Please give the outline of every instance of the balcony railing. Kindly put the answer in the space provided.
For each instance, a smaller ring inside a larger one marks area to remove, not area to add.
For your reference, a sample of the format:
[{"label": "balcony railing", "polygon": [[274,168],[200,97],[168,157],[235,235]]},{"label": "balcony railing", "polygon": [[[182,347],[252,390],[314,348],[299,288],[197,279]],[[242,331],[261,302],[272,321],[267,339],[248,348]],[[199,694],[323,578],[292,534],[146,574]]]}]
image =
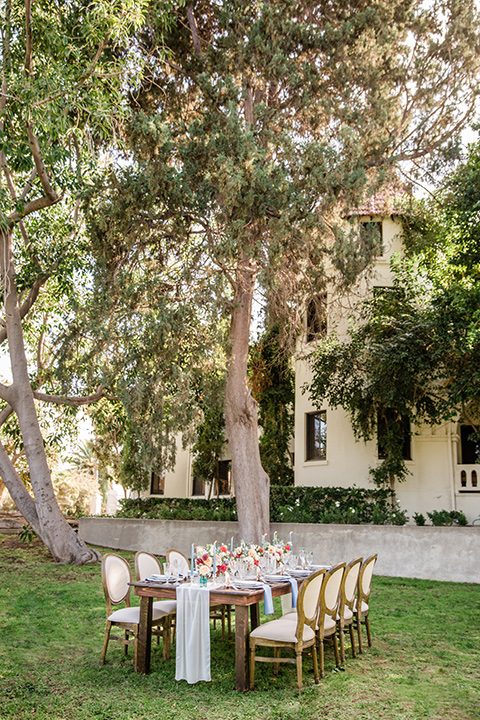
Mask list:
[{"label": "balcony railing", "polygon": [[457,487],[459,492],[480,492],[479,476],[480,474],[480,465],[457,465]]}]

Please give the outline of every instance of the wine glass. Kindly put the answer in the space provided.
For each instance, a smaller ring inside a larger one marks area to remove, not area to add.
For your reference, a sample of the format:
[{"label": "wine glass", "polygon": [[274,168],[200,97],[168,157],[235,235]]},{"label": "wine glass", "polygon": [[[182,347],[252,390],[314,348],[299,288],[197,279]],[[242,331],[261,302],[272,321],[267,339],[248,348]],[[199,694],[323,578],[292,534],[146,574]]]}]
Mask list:
[{"label": "wine glass", "polygon": [[163,563],[163,569],[166,579],[166,580],[168,584],[172,578],[173,580],[173,570],[172,563],[168,562],[164,562],[166,563]]}]

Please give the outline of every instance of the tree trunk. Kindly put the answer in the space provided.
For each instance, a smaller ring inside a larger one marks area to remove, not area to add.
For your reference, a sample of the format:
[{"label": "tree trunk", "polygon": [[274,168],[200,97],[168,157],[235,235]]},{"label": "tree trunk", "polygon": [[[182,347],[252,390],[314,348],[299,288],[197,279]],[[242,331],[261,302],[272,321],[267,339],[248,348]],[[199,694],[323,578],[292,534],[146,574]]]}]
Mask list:
[{"label": "tree trunk", "polygon": [[240,536],[246,541],[261,542],[262,535],[269,531],[269,478],[262,467],[259,449],[257,404],[251,394],[247,381],[247,368],[249,348],[252,303],[256,277],[256,266],[252,260],[243,254],[237,263],[236,282],[230,329],[230,353],[227,370],[227,378],[225,400],[225,414],[227,434],[231,453],[233,478],[235,489]]},{"label": "tree trunk", "polygon": [[66,521],[59,507],[55,497],[41,432],[36,413],[34,398],[29,376],[15,278],[11,232],[0,233],[0,256],[5,308],[5,319],[13,381],[8,391],[8,401],[16,413],[20,427],[35,501],[32,501],[15,470],[3,447],[0,451],[0,470],[2,477],[18,509],[29,523],[48,548],[56,561],[80,564],[99,559],[98,552],[87,547]]}]

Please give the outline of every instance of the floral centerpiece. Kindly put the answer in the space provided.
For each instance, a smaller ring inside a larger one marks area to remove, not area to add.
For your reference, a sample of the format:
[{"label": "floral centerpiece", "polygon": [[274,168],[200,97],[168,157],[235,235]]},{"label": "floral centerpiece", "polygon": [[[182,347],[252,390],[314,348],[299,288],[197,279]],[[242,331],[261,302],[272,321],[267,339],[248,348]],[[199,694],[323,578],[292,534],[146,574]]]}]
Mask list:
[{"label": "floral centerpiece", "polygon": [[207,578],[213,576],[223,575],[235,566],[235,560],[247,560],[248,574],[258,573],[262,562],[262,558],[269,558],[275,562],[276,567],[283,567],[285,558],[291,550],[291,544],[279,541],[275,534],[273,543],[267,543],[264,537],[264,542],[260,545],[243,541],[235,548],[231,542],[230,551],[225,543],[215,543],[197,547],[194,560],[195,568],[201,577]]}]

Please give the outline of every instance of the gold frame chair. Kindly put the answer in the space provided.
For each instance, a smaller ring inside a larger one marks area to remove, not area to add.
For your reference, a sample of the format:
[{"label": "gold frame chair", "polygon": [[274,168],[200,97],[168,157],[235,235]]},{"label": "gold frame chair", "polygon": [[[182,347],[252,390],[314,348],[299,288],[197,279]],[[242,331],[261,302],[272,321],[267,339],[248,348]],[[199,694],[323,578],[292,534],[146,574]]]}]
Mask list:
[{"label": "gold frame chair", "polygon": [[326,572],[320,591],[317,625],[317,639],[319,644],[320,656],[320,677],[325,678],[324,661],[324,641],[328,639],[333,641],[336,667],[340,667],[340,658],[338,644],[337,632],[339,625],[337,620],[340,598],[340,590],[345,570],[346,563],[344,562],[336,565]]},{"label": "gold frame chair", "polygon": [[359,653],[363,652],[361,629],[362,620],[366,628],[368,645],[371,646],[372,644],[371,632],[369,620],[369,601],[371,589],[371,584],[374,568],[378,555],[374,554],[365,559],[359,573],[357,598],[355,605],[355,624],[357,629],[359,648]]},{"label": "gold frame chair", "polygon": [[348,626],[350,636],[352,657],[356,657],[354,625],[354,615],[359,575],[363,559],[361,556],[349,562],[346,566],[340,590],[340,599],[338,615],[340,642],[340,652],[342,663],[346,662],[344,633]]},{"label": "gold frame chair", "polygon": [[[213,627],[216,628],[216,622],[218,619],[221,623],[222,633],[222,640],[225,640],[225,624],[227,621],[228,637],[231,638],[231,606],[227,604],[222,604],[220,605],[213,605],[210,609],[210,619],[213,620]],[[167,562],[170,562],[172,555],[177,556],[182,561],[187,572],[190,570],[190,563],[185,554],[180,551],[175,549],[167,550],[166,557]]]},{"label": "gold frame chair", "polygon": [[[103,556],[101,566],[102,582],[107,608],[107,619],[101,660],[101,664],[105,663],[107,648],[110,640],[116,640],[124,644],[124,654],[128,655],[128,646],[136,643],[140,618],[140,607],[131,607],[131,591],[132,573],[129,563],[122,557],[114,553],[108,553]],[[162,633],[164,641],[163,653],[164,657],[168,657],[169,649],[170,614],[159,608],[153,608],[152,615],[152,624],[154,631]],[[124,636],[111,634],[111,629],[116,626],[124,630]],[[113,610],[114,606],[125,604],[121,609]]]},{"label": "gold frame chair", "polygon": [[[319,684],[319,678],[316,631],[320,593],[326,569],[320,569],[304,580],[298,593],[296,614],[289,619],[285,616],[277,620],[273,620],[260,625],[250,633],[250,689],[254,689],[255,662],[265,662],[274,664],[274,674],[278,673],[280,663],[296,664],[297,670],[297,686],[300,693],[303,686],[302,669],[302,655],[306,649],[311,648],[312,652],[315,684]],[[256,652],[257,646],[268,647],[273,647],[275,656],[258,656]],[[279,655],[283,647],[294,651],[295,658],[283,658]]]}]

